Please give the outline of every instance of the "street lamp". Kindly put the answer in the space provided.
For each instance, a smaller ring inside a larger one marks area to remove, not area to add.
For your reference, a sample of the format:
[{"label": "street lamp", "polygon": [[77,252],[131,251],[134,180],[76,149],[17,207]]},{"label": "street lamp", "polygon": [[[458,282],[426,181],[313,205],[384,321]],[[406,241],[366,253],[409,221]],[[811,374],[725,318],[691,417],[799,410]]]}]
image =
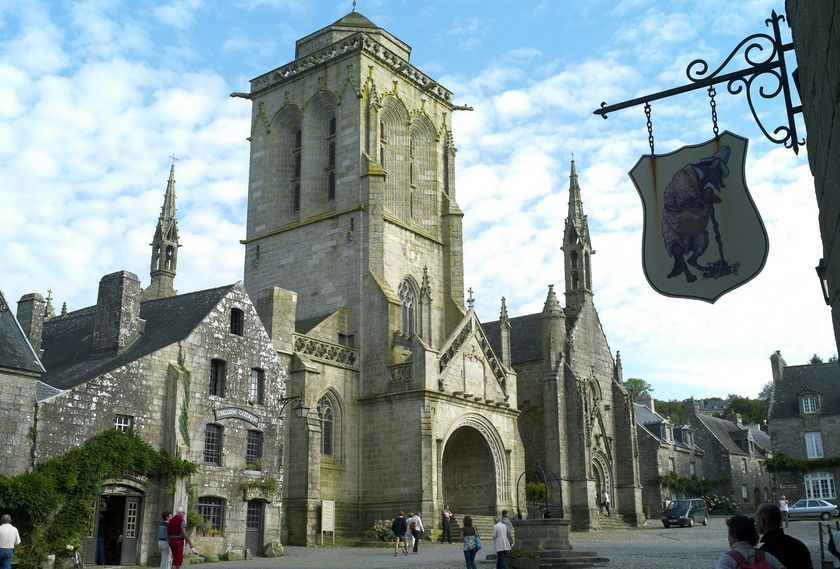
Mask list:
[{"label": "street lamp", "polygon": [[826,264],[824,258],[821,258],[818,265],[815,269],[819,279],[821,288],[826,304],[829,305],[830,303],[830,296],[828,284],[828,273]]},{"label": "street lamp", "polygon": [[296,417],[303,419],[307,418],[310,408],[303,405],[302,398],[302,394],[286,397],[281,397],[280,401],[282,404],[280,411],[280,415],[282,416],[283,412],[288,404],[293,400],[297,400],[298,404],[293,409]]}]

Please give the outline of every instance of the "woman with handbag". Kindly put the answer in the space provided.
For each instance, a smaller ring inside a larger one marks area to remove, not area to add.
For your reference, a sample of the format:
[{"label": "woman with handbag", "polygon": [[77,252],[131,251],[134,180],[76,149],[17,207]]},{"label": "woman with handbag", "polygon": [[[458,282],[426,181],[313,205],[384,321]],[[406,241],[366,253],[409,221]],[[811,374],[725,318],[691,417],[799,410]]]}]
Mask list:
[{"label": "woman with handbag", "polygon": [[477,531],[473,525],[471,516],[468,515],[463,517],[463,525],[460,533],[460,537],[463,541],[463,549],[466,565],[466,569],[476,569],[475,558],[477,553],[482,547],[481,541]]}]

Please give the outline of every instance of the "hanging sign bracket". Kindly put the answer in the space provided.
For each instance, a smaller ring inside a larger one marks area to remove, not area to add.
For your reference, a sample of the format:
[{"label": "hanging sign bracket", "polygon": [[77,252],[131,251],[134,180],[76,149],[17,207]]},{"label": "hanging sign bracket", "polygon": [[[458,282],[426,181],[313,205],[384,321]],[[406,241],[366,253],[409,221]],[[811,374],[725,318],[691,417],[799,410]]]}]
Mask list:
[{"label": "hanging sign bracket", "polygon": [[[793,106],[784,53],[793,49],[793,43],[782,43],[779,22],[786,18],[772,10],[771,17],[764,22],[773,29],[773,36],[763,33],[753,34],[742,40],[719,67],[710,73],[708,63],[701,59],[694,60],[686,67],[686,74],[690,84],[647,95],[612,105],[602,102],[600,108],[593,112],[606,119],[608,113],[680,94],[715,85],[725,83],[729,94],[736,95],[745,92],[749,107],[755,121],[767,139],[776,144],[781,144],[798,154],[800,146],[805,145],[805,140],[798,137],[794,117],[803,111],[801,105]],[[773,99],[781,93],[784,97],[788,124],[778,125],[771,134],[760,120],[753,104],[754,86],[755,79],[768,76],[775,81],[770,89],[765,85],[757,85],[756,90],[761,99]],[[741,70],[720,74],[743,48],[743,58],[749,66]]]}]

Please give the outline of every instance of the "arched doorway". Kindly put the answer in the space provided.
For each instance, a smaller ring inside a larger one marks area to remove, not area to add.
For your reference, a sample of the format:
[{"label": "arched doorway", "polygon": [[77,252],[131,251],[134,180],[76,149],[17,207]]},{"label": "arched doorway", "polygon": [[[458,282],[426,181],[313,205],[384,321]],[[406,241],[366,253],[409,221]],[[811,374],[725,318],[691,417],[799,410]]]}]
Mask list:
[{"label": "arched doorway", "polygon": [[492,515],[496,509],[496,470],[491,450],[486,440],[477,429],[467,426],[462,426],[454,431],[447,441],[442,458],[442,475],[443,499],[450,507],[452,511],[461,514],[467,513],[473,515]]},{"label": "arched doorway", "polygon": [[93,564],[122,565],[138,563],[143,523],[143,507],[145,492],[143,483],[134,479],[118,481],[110,481],[103,484],[101,495],[94,505],[94,528],[91,536],[85,539],[84,548],[84,562]]},{"label": "arched doorway", "polygon": [[607,491],[610,495],[611,504],[614,506],[615,500],[613,497],[611,472],[607,463],[603,456],[597,455],[592,459],[592,473],[595,483],[595,490],[598,497],[597,501],[593,495],[589,498],[593,505],[600,502],[604,491]]}]

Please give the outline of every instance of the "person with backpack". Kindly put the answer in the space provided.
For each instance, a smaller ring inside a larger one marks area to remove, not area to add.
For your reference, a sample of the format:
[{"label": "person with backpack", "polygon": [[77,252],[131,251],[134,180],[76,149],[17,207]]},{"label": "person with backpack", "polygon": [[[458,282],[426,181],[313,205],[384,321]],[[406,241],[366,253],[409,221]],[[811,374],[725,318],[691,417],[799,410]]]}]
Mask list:
[{"label": "person with backpack", "polygon": [[410,514],[408,520],[409,530],[413,538],[412,554],[418,554],[418,548],[420,539],[420,535],[424,530],[421,518],[419,514]]},{"label": "person with backpack", "polygon": [[756,530],[762,535],[761,542],[761,549],[772,554],[789,569],[813,569],[811,554],[807,546],[799,540],[785,533],[782,528],[783,514],[779,507],[769,503],[765,503],[758,507],[755,516]]},{"label": "person with backpack", "polygon": [[716,565],[716,569],[785,569],[784,565],[773,555],[755,547],[758,542],[758,535],[755,524],[751,518],[743,515],[735,515],[727,520],[729,551],[721,555]]}]

